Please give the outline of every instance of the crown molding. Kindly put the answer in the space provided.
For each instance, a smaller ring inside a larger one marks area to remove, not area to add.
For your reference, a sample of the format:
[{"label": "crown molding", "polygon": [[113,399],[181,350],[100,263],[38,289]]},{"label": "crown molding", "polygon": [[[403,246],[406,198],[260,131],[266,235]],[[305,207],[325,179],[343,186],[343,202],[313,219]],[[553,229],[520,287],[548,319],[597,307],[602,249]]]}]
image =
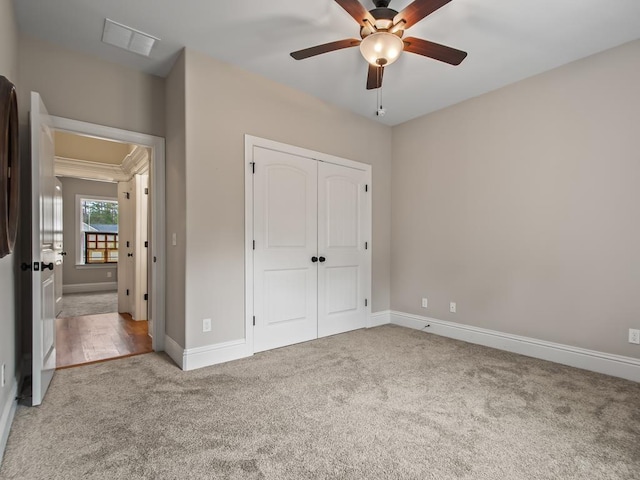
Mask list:
[{"label": "crown molding", "polygon": [[122,171],[129,174],[129,178],[136,174],[143,174],[148,173],[149,167],[149,157],[147,148],[135,145],[133,150],[125,158],[122,164]]},{"label": "crown molding", "polygon": [[117,182],[129,180],[131,177],[123,171],[122,166],[61,157],[55,156],[54,167],[55,175],[60,176],[81,178]]},{"label": "crown molding", "polygon": [[135,146],[131,153],[127,155],[123,161],[122,165],[115,165],[97,162],[55,156],[55,175],[61,176],[90,179],[115,182],[124,182],[129,180],[136,174],[148,173],[149,167],[149,157],[147,149],[139,146]]}]

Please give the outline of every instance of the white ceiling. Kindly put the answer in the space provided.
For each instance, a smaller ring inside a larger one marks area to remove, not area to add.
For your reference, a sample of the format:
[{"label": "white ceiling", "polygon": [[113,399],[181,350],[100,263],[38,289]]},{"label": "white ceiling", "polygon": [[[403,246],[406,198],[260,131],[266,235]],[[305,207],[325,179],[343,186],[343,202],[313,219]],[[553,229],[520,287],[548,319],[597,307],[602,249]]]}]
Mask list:
[{"label": "white ceiling", "polygon": [[[359,26],[334,0],[14,0],[20,32],[159,76],[167,74],[181,48],[185,46],[287,85],[367,117],[375,118],[376,90],[365,90],[367,65],[356,47],[298,61],[293,60],[288,52],[344,38],[358,38]],[[395,125],[600,51],[640,38],[640,0],[454,0],[408,30],[407,35],[442,43],[468,52],[468,57],[457,67],[407,53],[385,70],[382,94],[387,114],[377,120],[389,125]],[[101,43],[104,18],[109,18],[162,39],[147,58]],[[391,0],[390,7],[400,12],[411,0]],[[372,0],[361,0],[367,9],[373,8]]]}]

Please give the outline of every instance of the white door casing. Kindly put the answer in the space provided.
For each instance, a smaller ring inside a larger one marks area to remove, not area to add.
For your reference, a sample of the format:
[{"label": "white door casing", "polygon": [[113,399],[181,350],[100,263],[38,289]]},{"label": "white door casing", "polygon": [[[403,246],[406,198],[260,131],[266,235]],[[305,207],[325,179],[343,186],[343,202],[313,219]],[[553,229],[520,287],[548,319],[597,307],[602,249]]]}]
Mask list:
[{"label": "white door casing", "polygon": [[[246,197],[247,201],[246,224],[246,342],[255,352],[365,327],[370,316],[371,268],[371,166],[247,135],[245,139],[247,166]],[[304,335],[289,326],[305,324]],[[288,254],[297,253],[296,262],[289,263]],[[302,311],[312,305],[316,306],[315,314]],[[317,195],[315,202],[304,195]],[[307,234],[301,242],[303,230]]]},{"label": "white door casing", "polygon": [[[146,252],[147,262],[146,279],[147,277],[147,291],[151,293],[154,291],[153,277],[153,266],[154,266],[152,254],[153,247],[152,242],[152,221],[154,214],[154,193],[151,187],[151,178],[153,178],[153,165],[150,161],[149,167],[147,183],[149,190],[147,205],[147,235],[148,247]],[[153,303],[147,300],[147,318],[150,319],[154,318]],[[153,339],[155,334],[153,321],[148,321],[148,333]]]},{"label": "white door casing", "polygon": [[55,326],[55,285],[54,216],[55,212],[54,203],[55,180],[54,173],[54,138],[52,129],[53,121],[38,93],[31,92],[31,130],[32,202],[31,206],[32,222],[31,230],[32,240],[31,263],[32,269],[32,405],[40,405],[54,374],[56,363]]},{"label": "white door casing", "polygon": [[133,244],[134,248],[133,253],[133,280],[135,296],[132,299],[132,316],[134,320],[147,320],[147,301],[145,297],[147,294],[147,275],[148,249],[145,245],[148,240],[148,174],[136,174],[133,180],[135,183],[135,212]]},{"label": "white door casing", "polygon": [[134,181],[130,180],[125,182],[118,182],[118,236],[119,240],[117,273],[118,279],[117,283],[118,295],[118,311],[121,313],[133,313],[133,307],[132,300],[134,260],[131,256],[133,252],[134,228],[135,200]]},{"label": "white door casing", "polygon": [[254,329],[254,351],[258,352],[317,338],[317,265],[311,258],[317,255],[317,162],[310,159],[257,147],[254,152],[256,175],[254,182],[254,236],[255,240],[254,261],[254,301],[257,314]]},{"label": "white door casing", "polygon": [[153,196],[153,206],[150,210],[151,214],[149,236],[149,242],[150,246],[148,255],[151,260],[149,269],[153,290],[149,292],[149,311],[153,312],[153,316],[149,316],[150,329],[157,333],[152,336],[152,346],[155,351],[164,351],[165,337],[165,291],[166,287],[165,274],[165,183],[165,140],[161,137],[104,126],[66,118],[53,116],[54,127],[58,130],[143,146],[150,148],[150,190]]}]

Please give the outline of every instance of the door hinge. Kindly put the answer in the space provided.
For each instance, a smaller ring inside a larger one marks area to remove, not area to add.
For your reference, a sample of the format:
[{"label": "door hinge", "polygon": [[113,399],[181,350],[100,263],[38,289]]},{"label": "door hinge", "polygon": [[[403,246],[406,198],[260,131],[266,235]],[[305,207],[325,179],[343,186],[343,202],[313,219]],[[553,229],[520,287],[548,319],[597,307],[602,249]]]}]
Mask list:
[{"label": "door hinge", "polygon": [[365,192],[368,192],[368,184],[365,184]]},{"label": "door hinge", "polygon": [[129,296],[130,292],[129,289],[126,289],[126,296]]},{"label": "door hinge", "polygon": [[369,306],[368,305],[368,299],[365,299],[365,307]]},{"label": "door hinge", "polygon": [[256,318],[257,317],[253,316],[253,326],[255,326],[256,322]]},{"label": "door hinge", "polygon": [[255,174],[255,162],[249,162],[251,163],[252,173],[253,174]]},{"label": "door hinge", "polygon": [[256,246],[256,242],[257,241],[253,240],[253,250],[255,250]]},{"label": "door hinge", "polygon": [[148,195],[149,193],[149,188],[145,188],[144,190],[144,194]]},{"label": "door hinge", "polygon": [[147,301],[148,299],[148,293],[145,293],[144,296],[144,300]]},{"label": "door hinge", "polygon": [[149,245],[147,244],[150,242],[146,241],[144,243],[144,247],[147,248],[148,248]]},{"label": "door hinge", "polygon": [[368,242],[365,242],[365,250],[369,249],[368,248]]}]

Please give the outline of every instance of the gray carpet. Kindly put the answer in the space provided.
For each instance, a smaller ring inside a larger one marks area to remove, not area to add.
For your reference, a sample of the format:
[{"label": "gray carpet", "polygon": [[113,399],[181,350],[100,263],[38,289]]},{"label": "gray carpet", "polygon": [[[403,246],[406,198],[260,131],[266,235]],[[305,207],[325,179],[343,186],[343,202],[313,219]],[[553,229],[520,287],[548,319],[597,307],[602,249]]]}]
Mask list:
[{"label": "gray carpet", "polygon": [[118,300],[116,291],[107,291],[105,292],[77,293],[63,295],[63,306],[58,318],[62,318],[118,312]]},{"label": "gray carpet", "polygon": [[0,477],[7,479],[460,479],[514,480],[523,479],[640,479],[640,384],[394,326],[386,326],[344,334],[259,354],[250,358],[189,372],[181,372],[164,354],[150,354],[57,372],[44,404],[38,408],[19,407],[9,441]]}]

